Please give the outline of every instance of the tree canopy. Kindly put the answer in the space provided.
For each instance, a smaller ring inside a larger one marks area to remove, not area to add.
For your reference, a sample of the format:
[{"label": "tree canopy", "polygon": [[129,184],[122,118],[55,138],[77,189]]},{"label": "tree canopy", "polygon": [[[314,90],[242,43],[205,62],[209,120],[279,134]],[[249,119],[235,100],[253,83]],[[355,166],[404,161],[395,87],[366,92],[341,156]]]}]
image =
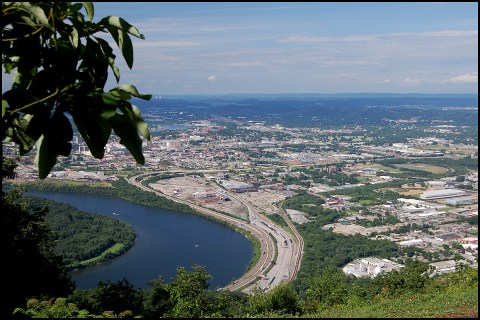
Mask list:
[{"label": "tree canopy", "polygon": [[[62,256],[55,254],[54,249],[56,244],[52,233],[47,224],[45,219],[48,209],[30,210],[23,196],[23,191],[19,189],[13,189],[7,192],[2,190],[2,200],[0,205],[1,219],[0,243],[2,247],[2,253],[3,269],[6,275],[1,286],[6,293],[2,299],[2,308],[0,308],[0,318],[4,319],[9,318],[14,307],[22,303],[29,297],[43,295],[65,296],[73,291],[74,285],[65,269]],[[7,179],[14,178],[16,165],[15,161],[2,159],[2,183]]]},{"label": "tree canopy", "polygon": [[143,164],[142,138],[151,139],[148,127],[138,108],[129,101],[132,97],[149,100],[151,95],[140,94],[134,85],[122,84],[108,91],[104,91],[110,68],[118,84],[121,72],[114,62],[116,57],[107,41],[100,37],[98,33],[109,33],[117,44],[129,68],[133,66],[133,48],[130,36],[145,39],[136,28],[120,17],[108,16],[94,23],[94,5],[90,2],[77,3],[65,2],[2,2],[2,64],[5,72],[13,75],[12,88],[2,93],[2,141],[11,141],[17,144],[21,156],[32,150],[37,143],[35,163],[39,171],[39,178],[44,179],[53,168],[59,155],[69,156],[73,135],[72,120],[94,157],[103,159],[105,146],[113,131],[139,164]]}]

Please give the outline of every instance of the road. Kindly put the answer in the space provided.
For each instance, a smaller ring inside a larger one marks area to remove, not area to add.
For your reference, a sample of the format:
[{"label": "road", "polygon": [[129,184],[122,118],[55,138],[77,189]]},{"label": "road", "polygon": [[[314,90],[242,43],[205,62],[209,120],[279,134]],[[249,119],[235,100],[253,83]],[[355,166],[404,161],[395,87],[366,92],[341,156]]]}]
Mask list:
[{"label": "road", "polygon": [[148,176],[158,174],[163,172],[150,172],[130,177],[127,181],[131,184],[141,189],[189,206],[201,213],[215,218],[233,225],[246,231],[259,240],[261,247],[261,253],[258,261],[256,265],[238,279],[221,289],[233,291],[239,290],[251,294],[257,288],[267,291],[273,288],[282,282],[289,282],[294,280],[298,271],[303,253],[303,240],[286,214],[280,207],[279,212],[284,218],[292,232],[291,234],[283,228],[277,225],[265,216],[259,213],[262,209],[255,207],[250,203],[242,199],[237,194],[221,189],[222,193],[236,199],[242,203],[247,207],[249,214],[249,222],[240,219],[225,215],[199,205],[191,201],[178,198],[174,196],[165,194],[143,185],[141,181]]},{"label": "road", "polygon": [[252,293],[256,286],[262,290],[268,290],[285,281],[290,281],[295,279],[291,277],[292,268],[291,270],[292,261],[295,259],[294,255],[297,239],[293,239],[291,234],[287,231],[273,222],[264,215],[259,213],[261,209],[254,206],[237,195],[231,192],[224,191],[229,197],[237,199],[248,208],[250,224],[260,230],[263,230],[276,240],[272,241],[276,254],[269,268],[265,268],[259,277],[260,278],[242,291],[248,293]]}]

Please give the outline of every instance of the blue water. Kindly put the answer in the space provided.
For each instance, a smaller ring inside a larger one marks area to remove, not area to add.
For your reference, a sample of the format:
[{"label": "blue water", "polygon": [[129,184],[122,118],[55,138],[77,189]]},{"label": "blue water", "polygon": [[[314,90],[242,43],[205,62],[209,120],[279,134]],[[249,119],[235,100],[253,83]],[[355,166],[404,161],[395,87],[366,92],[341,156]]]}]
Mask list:
[{"label": "blue water", "polygon": [[222,287],[243,274],[253,256],[253,249],[251,243],[241,234],[225,226],[202,217],[189,214],[180,213],[136,204],[119,198],[70,193],[33,191],[28,194],[72,205],[82,211],[103,214],[127,222],[135,229],[136,237],[135,245],[127,252],[111,261],[81,270],[75,270],[70,273],[78,288],[85,289],[96,287],[98,282],[110,280],[114,281],[121,280],[124,276],[135,288],[147,288],[149,281],[161,276],[166,283],[170,282],[171,278],[176,278],[176,269],[180,266],[185,267],[189,271],[194,264],[203,265],[212,277],[209,282],[211,289]]}]

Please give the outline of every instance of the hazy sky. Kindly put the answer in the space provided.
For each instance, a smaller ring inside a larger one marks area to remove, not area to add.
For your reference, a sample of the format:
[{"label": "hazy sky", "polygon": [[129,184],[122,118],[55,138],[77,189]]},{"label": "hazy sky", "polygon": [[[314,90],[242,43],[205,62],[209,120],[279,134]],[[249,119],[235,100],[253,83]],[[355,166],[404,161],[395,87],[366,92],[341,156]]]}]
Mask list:
[{"label": "hazy sky", "polygon": [[[130,72],[119,52],[116,59],[122,73],[120,83],[133,83],[142,93],[163,94],[285,93],[339,93],[366,92],[413,93],[478,93],[478,3],[430,2],[369,3],[299,2],[209,2],[203,3],[169,2],[95,2],[95,22],[108,15],[120,16],[138,28],[146,40],[134,39],[134,66]],[[111,80],[106,89],[116,84]]]}]

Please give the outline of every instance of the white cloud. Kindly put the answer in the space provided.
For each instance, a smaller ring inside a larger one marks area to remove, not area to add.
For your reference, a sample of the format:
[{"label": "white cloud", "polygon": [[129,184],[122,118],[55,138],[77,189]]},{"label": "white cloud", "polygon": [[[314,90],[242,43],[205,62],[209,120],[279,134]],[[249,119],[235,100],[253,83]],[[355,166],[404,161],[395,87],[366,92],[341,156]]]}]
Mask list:
[{"label": "white cloud", "polygon": [[438,37],[467,37],[478,36],[478,31],[476,30],[456,31],[458,30],[446,30],[444,31],[423,32],[415,33],[401,33],[393,34],[391,35],[406,36],[419,36]]},{"label": "white cloud", "polygon": [[195,47],[205,45],[206,43],[202,41],[192,40],[157,40],[155,41],[139,41],[135,42],[135,48],[152,48],[181,47]]},{"label": "white cloud", "polygon": [[419,79],[407,77],[408,78],[404,79],[404,83],[409,84],[407,85],[412,85],[416,86],[420,84],[420,80]]},{"label": "white cloud", "polygon": [[253,67],[261,65],[262,64],[258,61],[253,61],[255,62],[237,62],[223,63],[219,64],[220,66],[227,67],[240,67],[242,68]]},{"label": "white cloud", "polygon": [[215,82],[216,80],[216,76],[214,75],[209,75],[211,76],[207,76],[209,77],[207,78],[209,82]]},{"label": "white cloud", "polygon": [[281,43],[303,43],[307,44],[322,43],[347,42],[361,42],[384,41],[391,41],[394,39],[402,39],[409,38],[411,42],[413,39],[424,39],[425,37],[438,38],[451,37],[471,39],[473,37],[478,37],[478,31],[476,30],[459,31],[455,30],[444,30],[446,31],[423,32],[413,33],[415,32],[407,33],[374,34],[358,35],[336,36],[316,36],[296,35],[290,36],[278,41]]},{"label": "white cloud", "polygon": [[377,36],[373,35],[354,35],[350,36],[329,37],[321,36],[290,36],[285,39],[278,41],[284,43],[315,43],[338,42],[359,42],[372,41],[376,40]]},{"label": "white cloud", "polygon": [[453,83],[477,83],[478,81],[478,73],[468,73],[454,77],[449,78],[448,82]]}]

